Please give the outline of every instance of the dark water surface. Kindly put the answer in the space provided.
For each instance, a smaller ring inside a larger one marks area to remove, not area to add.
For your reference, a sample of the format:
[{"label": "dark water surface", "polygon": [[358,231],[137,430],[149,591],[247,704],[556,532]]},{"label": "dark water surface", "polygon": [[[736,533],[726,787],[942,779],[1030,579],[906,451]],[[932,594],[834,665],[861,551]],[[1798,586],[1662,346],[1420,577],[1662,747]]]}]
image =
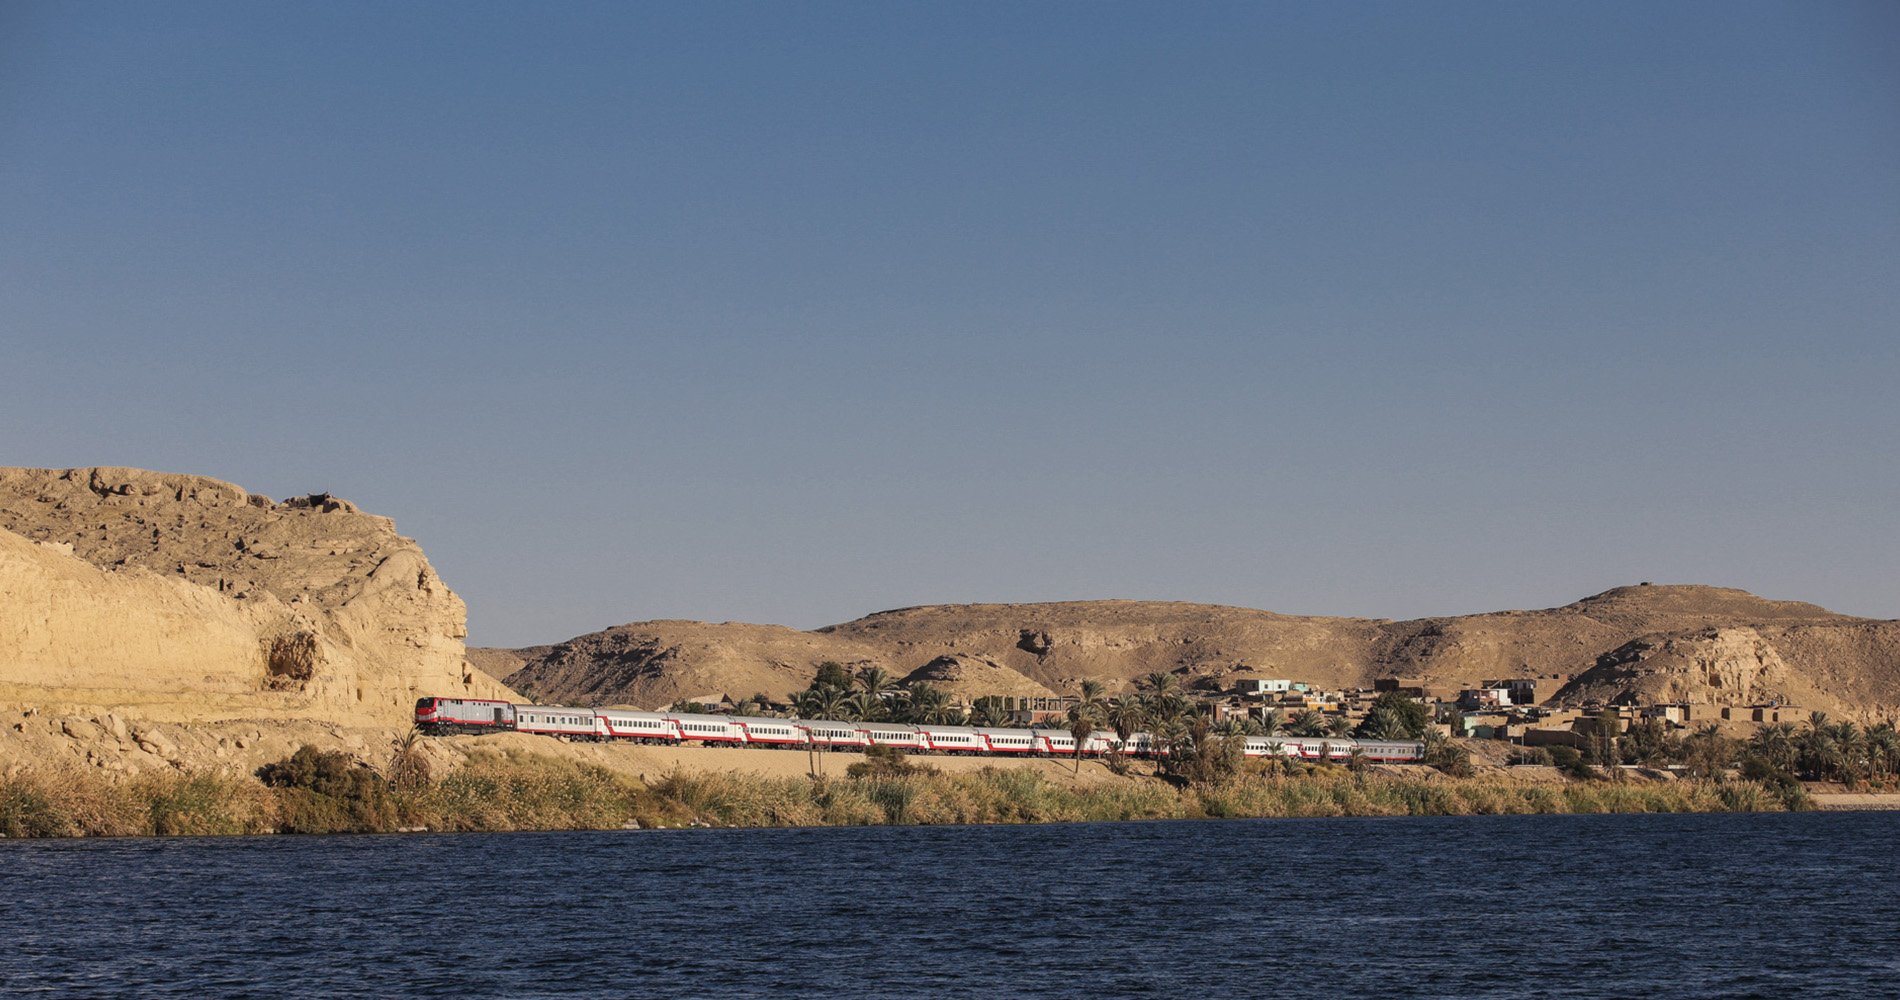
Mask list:
[{"label": "dark water surface", "polygon": [[1900,997],[1900,813],[1279,820],[940,828],[884,828],[363,837],[0,842],[0,994],[58,997],[470,997],[1290,997]]}]

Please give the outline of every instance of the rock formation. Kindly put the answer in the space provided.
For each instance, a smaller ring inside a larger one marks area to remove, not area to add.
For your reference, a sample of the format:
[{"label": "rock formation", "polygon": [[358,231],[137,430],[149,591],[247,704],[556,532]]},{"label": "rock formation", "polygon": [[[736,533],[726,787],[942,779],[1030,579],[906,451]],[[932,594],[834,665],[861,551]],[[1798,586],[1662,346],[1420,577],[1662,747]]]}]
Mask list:
[{"label": "rock formation", "polygon": [[[543,702],[588,705],[632,704],[657,708],[680,700],[741,699],[759,692],[780,699],[808,685],[819,663],[835,659],[854,669],[879,662],[872,650],[817,634],[776,626],[658,621],[607,629],[549,647],[535,656],[530,649],[513,651],[528,663],[508,676],[509,685]],[[489,662],[497,662],[491,651],[477,651]]]},{"label": "rock formation", "polygon": [[926,683],[968,700],[986,696],[1019,697],[1052,697],[1058,693],[983,655],[953,654],[935,658],[901,679],[904,684]]},{"label": "rock formation", "polygon": [[242,718],[303,718],[364,725],[402,725],[420,694],[508,697],[506,689],[464,662],[465,606],[437,577],[415,541],[398,536],[390,519],[363,513],[347,502],[322,493],[278,502],[217,479],[117,468],[0,470],[0,708],[178,721]]},{"label": "rock formation", "polygon": [[1174,672],[1190,689],[1219,690],[1244,674],[1287,677],[1333,688],[1367,685],[1377,677],[1411,676],[1448,689],[1511,676],[1565,677],[1561,700],[1790,701],[1844,717],[1872,718],[1900,711],[1900,622],[1842,617],[1810,604],[1765,600],[1742,591],[1700,586],[1622,587],[1558,608],[1407,621],[1289,616],[1251,609],[1165,602],[1112,601],[904,608],[808,632],[776,626],[668,621],[624,625],[550,646],[472,652],[487,672],[469,665],[462,602],[438,579],[415,541],[398,536],[391,522],[324,493],[276,501],[215,479],[115,468],[0,470],[0,708],[93,720],[309,719],[348,725],[401,726],[421,694],[515,698],[496,675],[554,702],[651,707],[712,696],[786,695],[806,685],[824,660],[926,680],[966,695],[1071,692],[1088,677],[1125,692],[1149,672]]},{"label": "rock formation", "polygon": [[1626,701],[1647,704],[1690,700],[1737,704],[1776,701],[1791,704],[1811,704],[1814,694],[1810,685],[1798,682],[1776,648],[1755,628],[1713,627],[1689,634],[1653,634],[1634,639],[1599,657],[1595,666],[1580,675],[1559,694],[1573,700]]}]

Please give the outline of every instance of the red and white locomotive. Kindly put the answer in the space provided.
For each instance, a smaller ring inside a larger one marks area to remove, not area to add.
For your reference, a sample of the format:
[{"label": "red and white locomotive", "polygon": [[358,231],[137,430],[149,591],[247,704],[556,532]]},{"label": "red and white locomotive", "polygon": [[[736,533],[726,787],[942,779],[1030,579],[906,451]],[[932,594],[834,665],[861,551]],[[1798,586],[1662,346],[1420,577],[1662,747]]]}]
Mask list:
[{"label": "red and white locomotive", "polygon": [[[966,726],[792,719],[514,704],[500,701],[422,697],[416,704],[415,724],[430,734],[463,734],[514,731],[593,741],[623,740],[674,746],[692,742],[713,746],[800,748],[861,751],[872,746],[891,746],[918,753],[995,756],[1071,756],[1077,752],[1076,741],[1068,729],[970,727]],[[1349,737],[1245,736],[1244,755],[1255,758],[1278,756],[1342,762],[1356,754],[1375,762],[1415,762],[1423,759],[1423,744],[1417,741],[1358,739]],[[1123,744],[1112,731],[1095,731],[1081,749],[1086,756],[1117,750],[1135,756],[1155,756],[1167,752],[1147,733],[1135,733]]]}]

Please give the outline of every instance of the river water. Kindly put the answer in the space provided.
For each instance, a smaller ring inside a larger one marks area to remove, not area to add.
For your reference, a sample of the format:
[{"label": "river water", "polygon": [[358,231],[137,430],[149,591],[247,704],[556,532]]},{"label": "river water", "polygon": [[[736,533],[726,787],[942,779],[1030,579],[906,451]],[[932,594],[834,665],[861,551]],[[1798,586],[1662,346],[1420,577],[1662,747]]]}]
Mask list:
[{"label": "river water", "polygon": [[208,998],[611,997],[1089,997],[1473,997],[1900,997],[1900,813],[1549,816],[1227,821],[979,827],[652,831],[549,834],[0,841],[0,993],[8,996]]}]

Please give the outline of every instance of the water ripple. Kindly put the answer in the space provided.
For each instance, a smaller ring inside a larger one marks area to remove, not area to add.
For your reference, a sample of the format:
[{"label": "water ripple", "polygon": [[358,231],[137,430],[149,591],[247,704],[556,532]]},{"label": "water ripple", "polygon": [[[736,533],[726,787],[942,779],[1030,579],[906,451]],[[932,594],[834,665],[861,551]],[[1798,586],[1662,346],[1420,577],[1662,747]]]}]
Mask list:
[{"label": "water ripple", "polygon": [[1893,849],[1900,814],[1559,816],[693,832],[25,842],[0,843],[0,994],[72,997],[684,997],[1153,997],[1157,996],[1479,998],[1900,996],[1900,862]]}]

